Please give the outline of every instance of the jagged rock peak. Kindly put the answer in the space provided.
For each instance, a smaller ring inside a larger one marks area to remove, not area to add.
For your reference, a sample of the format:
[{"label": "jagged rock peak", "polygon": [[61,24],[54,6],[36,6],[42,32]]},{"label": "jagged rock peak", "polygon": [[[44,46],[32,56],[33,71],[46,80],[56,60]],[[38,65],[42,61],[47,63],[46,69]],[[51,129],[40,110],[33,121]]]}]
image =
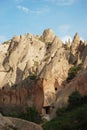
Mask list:
[{"label": "jagged rock peak", "polygon": [[[31,40],[38,37],[34,35],[29,33],[25,33],[27,34],[16,36],[16,35],[11,39],[13,42],[17,42],[26,40],[30,40],[33,41]],[[39,35],[38,36],[39,38]]]},{"label": "jagged rock peak", "polygon": [[14,36],[12,39],[13,43],[15,40],[15,42],[19,42],[20,38],[20,36]]},{"label": "jagged rock peak", "polygon": [[80,41],[80,37],[78,33],[76,33],[73,40],[73,43],[79,43]]},{"label": "jagged rock peak", "polygon": [[53,29],[49,29],[49,28],[45,30],[44,31],[41,37],[42,41],[46,42],[44,43],[49,43],[50,42],[51,43],[54,39],[55,35],[53,31],[51,30]]},{"label": "jagged rock peak", "polygon": [[79,33],[76,33],[73,39],[71,47],[72,52],[74,55],[77,51],[78,46],[80,45],[80,40],[81,42],[80,37],[78,34]]},{"label": "jagged rock peak", "polygon": [[53,30],[49,28],[47,29],[45,29],[43,33],[43,34],[47,34],[51,33],[54,34]]}]

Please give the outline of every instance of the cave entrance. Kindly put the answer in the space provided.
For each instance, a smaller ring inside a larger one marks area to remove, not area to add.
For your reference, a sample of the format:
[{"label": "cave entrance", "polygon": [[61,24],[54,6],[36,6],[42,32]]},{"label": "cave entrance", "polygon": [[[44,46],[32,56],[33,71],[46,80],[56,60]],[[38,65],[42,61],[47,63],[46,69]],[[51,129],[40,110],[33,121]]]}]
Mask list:
[{"label": "cave entrance", "polygon": [[44,106],[44,110],[45,114],[50,114],[50,106],[46,106],[45,108]]},{"label": "cave entrance", "polygon": [[57,87],[55,87],[55,91],[57,91]]}]

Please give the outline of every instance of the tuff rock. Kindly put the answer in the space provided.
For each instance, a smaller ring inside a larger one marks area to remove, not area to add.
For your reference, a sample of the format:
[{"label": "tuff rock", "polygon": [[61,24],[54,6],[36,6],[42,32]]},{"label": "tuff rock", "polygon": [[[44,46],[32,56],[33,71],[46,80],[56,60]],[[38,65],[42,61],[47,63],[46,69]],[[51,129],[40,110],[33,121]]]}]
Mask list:
[{"label": "tuff rock", "polygon": [[42,130],[42,128],[38,125],[34,123],[27,121],[15,118],[7,117],[3,117],[5,116],[0,115],[0,130],[29,130],[27,129],[32,130]]},{"label": "tuff rock", "polygon": [[[70,40],[67,44],[64,44],[60,39],[60,38],[55,35],[51,29],[46,29],[41,36],[38,36],[32,35],[28,33],[22,36],[15,36],[10,40],[0,45],[0,105],[1,111],[5,113],[11,111],[15,110],[24,109],[25,106],[36,107],[39,112],[41,113],[43,109],[45,109],[49,107],[56,108],[59,106],[62,106],[67,103],[68,96],[76,89],[78,88],[79,91],[85,94],[87,93],[86,88],[86,79],[87,59],[87,43],[85,40],[84,42],[80,40],[80,37],[77,32],[71,44]],[[79,66],[77,65],[81,64],[81,69],[73,80],[68,83],[67,80],[69,69],[73,66]],[[81,86],[84,86],[84,93],[81,87]],[[55,111],[57,109],[55,109],[51,111]],[[71,85],[72,87],[69,86]],[[8,108],[7,110],[5,109]]]}]

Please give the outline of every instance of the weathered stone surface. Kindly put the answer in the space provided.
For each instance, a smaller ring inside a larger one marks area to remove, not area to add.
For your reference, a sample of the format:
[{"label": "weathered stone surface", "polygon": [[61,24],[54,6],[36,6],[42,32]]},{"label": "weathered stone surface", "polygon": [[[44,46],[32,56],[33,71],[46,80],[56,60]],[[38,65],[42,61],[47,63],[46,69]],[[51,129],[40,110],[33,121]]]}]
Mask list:
[{"label": "weathered stone surface", "polygon": [[87,68],[87,55],[86,57],[83,65],[86,70]]},{"label": "weathered stone surface", "polygon": [[0,115],[0,130],[42,130],[42,128],[38,125],[34,123],[30,122],[20,119],[8,117],[3,117],[5,116]]},{"label": "weathered stone surface", "polygon": [[35,85],[34,94],[35,95],[34,104],[35,105],[37,110],[41,113],[44,101],[44,95],[43,84],[43,80],[41,78],[39,81],[38,79]]},{"label": "weathered stone surface", "polygon": [[83,71],[78,74],[74,79],[63,88],[57,92],[57,99],[54,104],[54,108],[50,116],[50,118],[53,118],[55,115],[57,109],[65,106],[69,103],[68,102],[69,95],[73,94],[71,93],[77,90],[78,91],[82,94],[80,95],[87,95],[87,70],[85,71]]},{"label": "weathered stone surface", "polygon": [[55,87],[55,81],[57,81],[58,85],[58,89],[60,89],[62,82],[66,79],[68,75],[68,71],[70,67],[69,63],[68,62],[68,53],[62,48],[57,49],[57,45],[55,45],[55,49],[53,49],[52,54],[53,55],[48,58],[50,59],[47,59],[47,62],[44,69],[43,70],[40,76],[41,77],[43,78],[43,82],[44,98],[44,106],[50,106],[55,101],[56,97],[56,91],[54,85]]},{"label": "weathered stone surface", "polygon": [[[23,36],[17,36],[13,37],[13,38],[10,43],[9,46],[7,53],[7,54],[1,61],[2,69],[0,70],[4,73],[2,79],[0,79],[0,87],[4,86],[5,84],[9,84],[9,86],[12,86],[14,84],[18,84],[19,81],[20,83],[20,81],[25,79],[26,78],[31,74],[29,73],[36,73],[36,70],[38,66],[42,60],[46,52],[46,48],[44,43],[37,39],[32,35],[31,34],[27,34]],[[0,73],[1,76],[3,74],[1,73]],[[3,82],[4,80],[5,78],[5,82]]]},{"label": "weathered stone surface", "polygon": [[[0,108],[2,112],[8,115],[9,113],[13,111],[17,111],[17,110],[21,105],[23,111],[23,108],[27,106],[32,107],[34,107],[35,106],[38,111],[41,112],[43,106],[44,96],[43,87],[42,82],[44,81],[37,79],[39,80],[34,81],[36,82],[30,85],[26,83],[28,82],[27,80],[23,82],[22,81],[22,85],[20,88],[20,85],[17,89],[17,86],[13,86],[13,88],[9,88],[11,87],[7,88],[5,85],[0,91]],[[8,110],[7,108],[8,106]],[[24,85],[26,86],[23,86]],[[15,108],[17,109],[14,109]]]},{"label": "weathered stone surface", "polygon": [[43,128],[38,125],[34,123],[23,120],[15,118],[9,118],[18,130],[43,130],[41,129]]},{"label": "weathered stone surface", "polygon": [[54,39],[55,36],[52,30],[51,29],[48,29],[44,30],[44,31],[41,37],[41,40],[46,43],[52,43]]},{"label": "weathered stone surface", "polygon": [[75,54],[76,54],[78,46],[80,43],[80,38],[78,34],[79,33],[76,33],[72,42],[71,49],[72,49],[72,53]]},{"label": "weathered stone surface", "polygon": [[[82,69],[86,70],[87,66],[87,45],[85,40],[85,42],[81,41],[79,36],[76,32],[76,34],[71,44],[70,45],[70,40],[67,44],[67,45],[63,44],[61,40],[55,35],[51,29],[46,29],[41,36],[36,36],[29,34],[28,33],[22,36],[17,36],[13,37],[10,41],[3,45],[0,45],[1,49],[0,54],[0,101],[0,107],[3,108],[8,108],[8,111],[13,110],[13,106],[14,108],[18,107],[18,111],[20,107],[29,106],[34,106],[39,110],[37,111],[41,112],[42,107],[47,107],[51,106],[55,103],[57,99],[63,104],[63,100],[67,102],[67,98],[68,96],[62,100],[60,93],[60,98],[58,99],[57,94],[57,92],[62,93],[63,88],[64,89],[63,93],[66,89],[62,87],[67,85],[66,80],[68,76],[68,72],[70,68],[74,65],[82,64]],[[66,93],[71,92],[69,88]],[[72,91],[75,87],[71,87]],[[3,49],[5,45],[6,47],[7,48]]]}]

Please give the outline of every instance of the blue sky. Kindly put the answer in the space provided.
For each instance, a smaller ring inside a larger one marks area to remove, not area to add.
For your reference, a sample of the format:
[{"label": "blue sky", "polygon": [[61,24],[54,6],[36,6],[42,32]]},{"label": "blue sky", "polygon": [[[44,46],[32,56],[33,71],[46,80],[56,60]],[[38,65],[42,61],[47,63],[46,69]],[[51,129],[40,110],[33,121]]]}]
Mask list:
[{"label": "blue sky", "polygon": [[57,36],[58,36],[64,40],[65,39],[68,37],[73,37],[76,32],[78,32],[81,37],[86,40],[87,40],[87,0],[0,0],[0,43],[7,40],[11,38],[15,35],[21,35],[26,33],[37,34],[41,34],[45,28],[51,28]]}]

